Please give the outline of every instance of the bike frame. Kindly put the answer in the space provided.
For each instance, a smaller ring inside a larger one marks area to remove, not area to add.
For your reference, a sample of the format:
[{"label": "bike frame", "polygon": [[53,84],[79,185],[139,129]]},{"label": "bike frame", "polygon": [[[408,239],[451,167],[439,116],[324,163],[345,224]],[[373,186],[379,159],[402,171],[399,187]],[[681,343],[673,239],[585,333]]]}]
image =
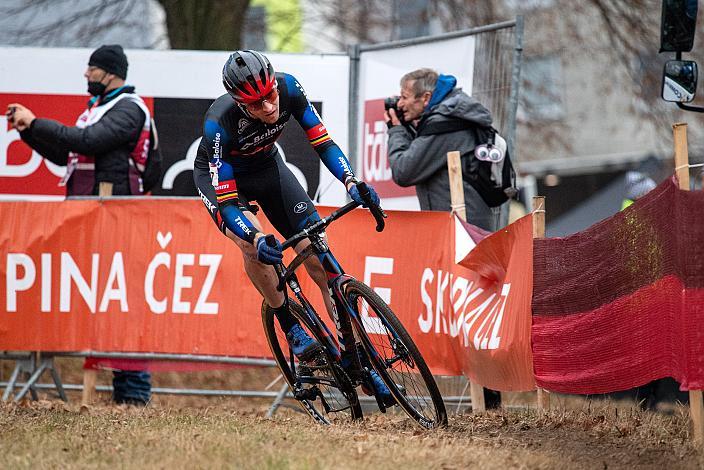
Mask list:
[{"label": "bike frame", "polygon": [[[360,328],[364,328],[362,321],[358,314],[347,301],[343,293],[343,288],[345,284],[354,278],[345,272],[330,250],[329,246],[321,234],[322,230],[333,221],[357,207],[357,203],[352,202],[335,211],[327,217],[318,221],[283,243],[283,249],[294,246],[304,239],[308,239],[311,243],[299,253],[287,267],[282,264],[274,265],[279,281],[278,289],[286,294],[286,285],[290,289],[305,311],[309,322],[309,326],[319,331],[324,339],[323,347],[330,351],[337,361],[341,362],[344,355],[351,357],[354,365],[353,370],[358,371],[362,370],[352,327],[352,321]],[[313,255],[317,256],[325,271],[328,279],[328,289],[333,301],[333,319],[337,332],[337,342],[333,333],[317,313],[302,291],[294,271],[303,264],[306,259]],[[377,221],[377,231],[383,230],[383,211],[380,216],[373,212]],[[374,349],[373,354],[378,357],[378,352]]]}]

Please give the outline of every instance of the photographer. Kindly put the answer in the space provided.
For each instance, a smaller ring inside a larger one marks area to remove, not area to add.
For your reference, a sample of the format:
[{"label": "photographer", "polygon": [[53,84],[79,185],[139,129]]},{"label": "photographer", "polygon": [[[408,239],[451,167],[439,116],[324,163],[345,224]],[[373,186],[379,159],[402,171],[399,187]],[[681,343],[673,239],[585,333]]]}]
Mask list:
[{"label": "photographer", "polygon": [[[456,87],[457,78],[447,75],[440,75],[432,69],[424,68],[405,74],[400,81],[401,89],[400,96],[394,106],[393,97],[385,102],[388,131],[388,155],[394,181],[402,187],[414,185],[422,210],[451,211],[451,204],[447,152],[459,151],[462,158],[474,158],[475,147],[480,144],[472,127],[489,127],[492,122],[491,114],[483,105]],[[463,178],[466,214],[467,222],[489,231],[499,230],[499,210],[490,208],[474,187]],[[484,388],[486,408],[499,408],[501,403],[500,393]],[[430,126],[445,130],[438,133],[432,132],[424,135]]]},{"label": "photographer", "polygon": [[[395,106],[388,99],[386,103],[387,110],[385,115],[388,127],[388,153],[393,179],[400,186],[416,186],[416,192],[422,210],[451,211],[450,189],[447,162],[447,152],[458,150],[463,158],[473,158],[475,147],[480,144],[471,128],[492,126],[492,117],[489,111],[477,101],[456,87],[457,78],[447,75],[440,75],[432,69],[423,68],[406,74],[400,81],[401,89],[400,96]],[[486,230],[495,231],[499,228],[499,210],[488,206],[474,187],[465,180],[464,185],[466,215],[468,222]],[[426,135],[423,130],[429,127],[459,122],[467,127],[457,130]]]}]

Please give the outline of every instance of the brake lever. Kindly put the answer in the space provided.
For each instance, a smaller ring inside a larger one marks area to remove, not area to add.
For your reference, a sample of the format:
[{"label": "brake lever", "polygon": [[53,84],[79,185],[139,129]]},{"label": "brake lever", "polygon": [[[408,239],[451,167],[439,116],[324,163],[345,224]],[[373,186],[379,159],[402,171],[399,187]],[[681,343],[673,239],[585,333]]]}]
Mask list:
[{"label": "brake lever", "polygon": [[384,219],[387,218],[387,215],[379,205],[373,203],[369,189],[366,183],[362,182],[355,183],[361,197],[365,202],[376,221],[376,231],[379,232],[383,231],[385,227],[385,223]]}]

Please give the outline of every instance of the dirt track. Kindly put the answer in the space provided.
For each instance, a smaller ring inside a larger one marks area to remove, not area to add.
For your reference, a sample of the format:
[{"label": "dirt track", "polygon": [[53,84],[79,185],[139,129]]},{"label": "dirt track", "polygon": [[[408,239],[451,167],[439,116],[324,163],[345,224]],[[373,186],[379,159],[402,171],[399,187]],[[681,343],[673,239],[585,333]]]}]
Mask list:
[{"label": "dirt track", "polygon": [[689,445],[688,420],[683,408],[671,416],[630,410],[622,411],[609,406],[574,411],[553,411],[548,414],[525,410],[492,412],[487,414],[454,416],[446,430],[422,431],[400,415],[388,416],[375,415],[361,423],[324,427],[316,426],[304,415],[284,409],[273,421],[263,417],[266,406],[235,400],[213,400],[210,407],[197,409],[158,404],[145,410],[110,406],[83,408],[54,401],[42,401],[24,406],[0,405],[0,468],[83,468],[87,467],[168,468],[364,468],[370,465],[399,468],[669,468],[703,468],[704,458]]}]

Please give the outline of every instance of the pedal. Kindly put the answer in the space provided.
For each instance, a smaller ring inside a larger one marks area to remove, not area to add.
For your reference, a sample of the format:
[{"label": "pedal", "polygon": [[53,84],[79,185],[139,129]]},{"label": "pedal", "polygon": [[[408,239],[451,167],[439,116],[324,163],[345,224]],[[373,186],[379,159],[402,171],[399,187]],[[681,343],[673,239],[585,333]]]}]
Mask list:
[{"label": "pedal", "polygon": [[327,361],[324,354],[322,350],[317,350],[319,351],[315,351],[315,354],[311,355],[305,359],[302,359],[299,364],[299,368],[303,368],[307,369],[311,371],[315,369],[319,369],[327,366]]},{"label": "pedal", "polygon": [[317,387],[303,388],[298,387],[294,389],[293,394],[295,399],[301,401],[314,401],[319,395],[322,396],[318,388]]},{"label": "pedal", "polygon": [[381,413],[386,413],[387,408],[386,406],[380,397],[376,394],[374,394],[375,399],[377,403],[379,409]]},{"label": "pedal", "polygon": [[303,355],[299,358],[300,364],[303,365],[312,366],[321,365],[321,361],[325,360],[323,353],[322,347],[317,344],[316,348]]}]

